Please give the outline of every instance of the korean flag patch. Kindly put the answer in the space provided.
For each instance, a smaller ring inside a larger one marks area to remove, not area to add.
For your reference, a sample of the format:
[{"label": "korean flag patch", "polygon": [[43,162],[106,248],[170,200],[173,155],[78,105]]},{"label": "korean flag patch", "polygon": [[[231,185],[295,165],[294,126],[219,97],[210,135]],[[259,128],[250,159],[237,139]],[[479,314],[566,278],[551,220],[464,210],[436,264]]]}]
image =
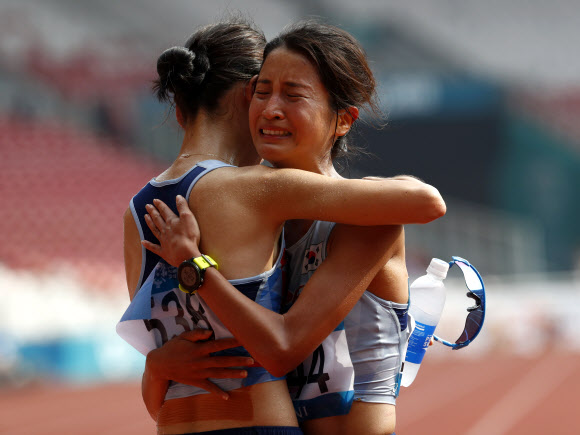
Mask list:
[{"label": "korean flag patch", "polygon": [[302,273],[306,273],[313,270],[316,270],[322,261],[322,248],[323,242],[316,245],[312,245],[307,251],[306,249],[305,255],[303,261],[302,269]]}]

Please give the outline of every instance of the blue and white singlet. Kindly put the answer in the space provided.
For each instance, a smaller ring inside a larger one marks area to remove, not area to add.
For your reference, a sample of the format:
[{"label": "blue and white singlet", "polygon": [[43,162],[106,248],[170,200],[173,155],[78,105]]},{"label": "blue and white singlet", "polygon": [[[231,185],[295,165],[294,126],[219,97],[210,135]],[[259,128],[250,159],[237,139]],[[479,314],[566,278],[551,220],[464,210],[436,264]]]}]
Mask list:
[{"label": "blue and white singlet", "polygon": [[357,303],[345,318],[344,322],[350,355],[355,371],[354,389],[355,393],[354,400],[363,402],[380,403],[395,405],[399,391],[402,365],[406,351],[409,336],[408,321],[408,305],[385,300],[366,290]]},{"label": "blue and white singlet", "polygon": [[[132,346],[145,355],[150,351],[161,346],[170,339],[184,332],[197,328],[211,329],[215,339],[233,337],[230,332],[197,293],[191,295],[178,290],[177,270],[155,254],[143,248],[141,274],[135,296],[117,326],[117,333]],[[151,204],[154,198],[162,199],[177,214],[175,199],[178,194],[185,197],[188,201],[193,187],[200,178],[214,169],[232,166],[216,160],[207,160],[199,163],[177,179],[160,182],[152,180],[132,199],[130,206],[142,240],[148,240],[154,243],[158,241],[145,223],[146,204]],[[228,281],[245,295],[259,304],[275,312],[280,312],[283,292],[282,279],[282,263],[284,249],[283,238],[280,253],[272,269],[257,276]],[[220,387],[227,391],[264,382],[284,379],[272,375],[261,367],[249,367],[247,379],[210,379]],[[205,390],[192,386],[171,382],[165,398],[170,399],[206,394]],[[242,347],[220,351],[214,355],[249,356],[248,352]]]},{"label": "blue and white singlet", "polygon": [[[346,414],[350,411],[354,395],[353,387],[354,371],[350,356],[343,322],[341,322],[311,355],[293,371],[287,375],[287,382],[299,422],[307,420]],[[327,252],[326,245],[334,223],[315,221],[306,234],[297,242],[286,250],[288,277],[287,295],[283,305],[286,312],[297,298],[309,279],[326,257]]]},{"label": "blue and white singlet", "polygon": [[[341,324],[297,370],[289,374],[287,378],[299,421],[348,413],[353,399],[359,401],[395,404],[400,382],[400,371],[408,337],[407,320],[408,304],[400,304],[384,300],[366,291]],[[295,301],[305,284],[327,255],[326,246],[335,224],[331,222],[315,221],[305,235],[296,243],[287,249],[288,293],[285,309]]]}]

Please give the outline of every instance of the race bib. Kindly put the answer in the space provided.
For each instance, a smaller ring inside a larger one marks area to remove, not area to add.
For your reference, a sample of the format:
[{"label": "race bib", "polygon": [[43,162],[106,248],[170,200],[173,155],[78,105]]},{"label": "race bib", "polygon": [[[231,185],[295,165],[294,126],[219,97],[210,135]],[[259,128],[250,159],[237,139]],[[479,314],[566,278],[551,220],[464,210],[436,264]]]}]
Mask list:
[{"label": "race bib", "polygon": [[322,343],[311,355],[292,372],[287,375],[287,382],[299,423],[306,420],[347,414],[351,407],[354,395],[353,385],[354,379],[354,371],[350,357],[343,324],[341,323]]}]

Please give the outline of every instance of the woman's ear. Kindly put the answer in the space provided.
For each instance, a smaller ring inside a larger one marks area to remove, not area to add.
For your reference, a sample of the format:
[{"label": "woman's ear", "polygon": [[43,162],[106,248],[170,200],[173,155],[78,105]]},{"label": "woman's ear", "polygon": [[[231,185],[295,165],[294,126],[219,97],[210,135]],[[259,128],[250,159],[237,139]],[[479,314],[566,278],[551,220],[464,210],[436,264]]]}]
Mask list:
[{"label": "woman's ear", "polygon": [[347,134],[351,127],[354,122],[358,119],[359,113],[358,107],[351,106],[347,109],[343,109],[338,111],[338,115],[336,131],[336,136],[343,136]]},{"label": "woman's ear", "polygon": [[182,111],[180,109],[178,105],[176,105],[175,108],[175,112],[177,121],[182,128],[185,129],[185,118]]},{"label": "woman's ear", "polygon": [[247,83],[245,91],[245,96],[247,101],[250,102],[252,98],[258,77],[258,75],[256,75]]}]

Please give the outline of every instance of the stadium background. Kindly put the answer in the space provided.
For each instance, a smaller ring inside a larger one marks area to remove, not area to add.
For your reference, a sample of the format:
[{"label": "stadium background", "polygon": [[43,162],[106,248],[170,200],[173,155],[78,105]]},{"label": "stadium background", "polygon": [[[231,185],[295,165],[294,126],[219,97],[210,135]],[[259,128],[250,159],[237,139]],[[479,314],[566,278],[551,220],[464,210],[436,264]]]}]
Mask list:
[{"label": "stadium background", "polygon": [[[380,83],[380,98],[389,123],[380,130],[362,125],[358,139],[374,156],[352,161],[345,170],[348,176],[413,174],[438,187],[449,205],[447,216],[429,225],[406,227],[410,279],[422,274],[431,257],[463,256],[476,265],[486,281],[488,297],[487,325],[475,344],[458,353],[435,345],[430,349],[416,382],[401,394],[398,405],[398,434],[462,434],[577,433],[575,392],[579,391],[580,357],[580,127],[580,59],[578,55],[580,7],[574,0],[489,2],[417,0],[413,2],[324,0],[312,1],[147,1],[99,2],[60,0],[0,1],[0,13],[0,285],[0,434],[72,433],[155,433],[153,424],[140,401],[139,378],[144,358],[114,335],[114,327],[128,301],[122,261],[122,215],[132,195],[171,161],[181,140],[176,124],[149,92],[158,55],[169,46],[182,44],[195,27],[239,10],[261,27],[269,38],[295,19],[317,15],[352,32],[364,45]],[[460,331],[466,300],[458,275],[448,278],[448,301],[438,333],[450,339]]]}]

